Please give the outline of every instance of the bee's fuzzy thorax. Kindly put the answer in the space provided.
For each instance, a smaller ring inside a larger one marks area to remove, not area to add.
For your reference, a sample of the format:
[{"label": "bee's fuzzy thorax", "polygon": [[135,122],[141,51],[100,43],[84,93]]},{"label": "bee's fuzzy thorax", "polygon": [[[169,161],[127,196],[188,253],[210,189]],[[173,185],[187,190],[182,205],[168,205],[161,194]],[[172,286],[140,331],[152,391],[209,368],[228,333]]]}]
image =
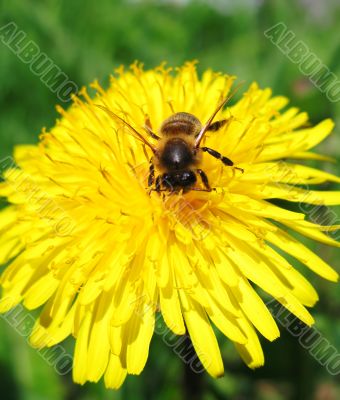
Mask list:
[{"label": "bee's fuzzy thorax", "polygon": [[[193,151],[193,166],[197,166],[201,160],[201,151],[194,150],[195,140],[195,136],[189,136],[184,133],[180,133],[172,136],[177,138],[175,139],[181,140],[187,144],[188,148]],[[164,149],[168,142],[172,139],[168,136],[164,136],[158,141],[157,146],[157,150],[154,158],[153,159],[155,166],[159,171],[163,172],[167,170],[167,168],[161,161],[162,154],[164,153]]]}]

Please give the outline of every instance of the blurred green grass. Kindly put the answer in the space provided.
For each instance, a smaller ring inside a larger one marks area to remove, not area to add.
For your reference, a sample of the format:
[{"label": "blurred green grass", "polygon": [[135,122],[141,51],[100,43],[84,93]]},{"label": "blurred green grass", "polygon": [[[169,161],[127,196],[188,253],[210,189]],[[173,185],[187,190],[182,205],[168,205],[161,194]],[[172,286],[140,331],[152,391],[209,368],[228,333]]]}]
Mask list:
[{"label": "blurred green grass", "polygon": [[[147,68],[156,66],[164,60],[175,67],[187,60],[199,59],[199,71],[210,68],[236,75],[247,82],[257,81],[263,87],[271,87],[274,93],[286,95],[291,99],[291,103],[308,112],[313,124],[329,116],[337,122],[335,133],[317,150],[340,160],[340,104],[329,102],[300,72],[297,65],[292,64],[262,33],[281,20],[339,77],[340,73],[340,48],[337,24],[340,16],[339,2],[293,1],[264,1],[220,2],[220,11],[203,1],[192,1],[183,7],[169,2],[106,0],[100,2],[55,0],[37,1],[1,0],[0,27],[13,20],[78,86],[87,85],[96,78],[105,86],[113,69],[121,64],[129,65],[136,59],[144,62]],[[8,323],[0,318],[0,386],[7,399],[33,400],[48,399],[171,399],[183,397],[186,376],[183,364],[158,336],[153,339],[148,363],[141,377],[129,377],[123,388],[117,392],[106,391],[103,384],[87,384],[83,387],[72,384],[70,375],[61,377],[46,363]],[[262,342],[267,360],[265,367],[254,372],[247,369],[238,358],[232,345],[219,336],[226,368],[226,377],[215,381],[205,374],[200,377],[202,381],[202,399],[246,399],[265,400],[302,399],[333,400],[340,398],[339,376],[332,376],[309,355],[289,333],[282,329],[282,338],[273,343]],[[15,145],[25,143],[35,143],[43,126],[52,127],[57,116],[55,105],[60,101],[7,47],[0,43],[0,159],[10,155]],[[325,282],[304,269],[304,273],[318,289],[321,300],[313,311],[318,329],[340,351],[340,286]],[[339,270],[339,251],[307,241],[308,245]],[[339,165],[319,161],[318,166],[333,173],[340,173]],[[64,345],[72,353],[73,342],[68,340]]]}]

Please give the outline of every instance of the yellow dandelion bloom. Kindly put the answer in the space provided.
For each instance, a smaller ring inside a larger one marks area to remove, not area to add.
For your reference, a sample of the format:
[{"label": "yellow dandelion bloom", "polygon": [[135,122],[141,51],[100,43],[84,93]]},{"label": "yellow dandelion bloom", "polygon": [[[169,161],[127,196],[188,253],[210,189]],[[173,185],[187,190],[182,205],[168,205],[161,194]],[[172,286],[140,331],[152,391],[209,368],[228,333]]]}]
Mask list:
[{"label": "yellow dandelion bloom", "polygon": [[[334,123],[328,119],[313,127],[308,126],[307,114],[295,108],[286,108],[287,98],[271,96],[271,91],[251,84],[239,101],[219,111],[214,121],[227,119],[216,132],[208,131],[201,145],[214,149],[233,162],[235,166],[228,166],[205,151],[198,165],[206,175],[213,190],[151,190],[147,187],[152,149],[141,142],[138,133],[155,147],[158,139],[147,134],[150,125],[158,136],[163,122],[176,112],[192,113],[204,125],[223,98],[230,92],[235,78],[208,70],[199,78],[194,63],[188,63],[175,71],[162,67],[146,71],[136,63],[130,70],[119,69],[105,92],[96,81],[91,86],[98,92],[92,99],[84,88],[68,110],[58,109],[61,117],[50,131],[43,131],[38,145],[20,146],[15,149],[14,163],[5,170],[0,193],[10,203],[0,214],[0,263],[7,265],[1,277],[2,293],[0,311],[5,312],[21,302],[29,310],[43,307],[29,340],[36,347],[53,346],[71,335],[76,339],[73,374],[75,382],[98,381],[103,375],[107,388],[118,388],[128,374],[139,374],[145,366],[154,329],[156,313],[161,313],[168,328],[177,335],[188,334],[203,365],[214,378],[224,374],[222,358],[214,331],[215,327],[234,343],[244,361],[252,368],[263,365],[264,359],[257,332],[269,340],[279,337],[278,327],[256,289],[261,288],[309,326],[314,320],[305,307],[313,306],[318,299],[315,289],[285,258],[283,254],[292,256],[325,279],[336,281],[339,276],[332,268],[287,231],[293,230],[305,236],[330,245],[340,245],[324,231],[337,229],[308,222],[306,204],[332,206],[340,203],[340,192],[312,190],[310,185],[326,182],[340,182],[339,177],[296,163],[296,160],[323,159],[310,150],[331,133]],[[271,199],[282,199],[300,204],[300,212],[289,211],[274,204]],[[204,189],[203,182],[197,179],[196,187]],[[162,173],[156,164],[155,177]]]}]

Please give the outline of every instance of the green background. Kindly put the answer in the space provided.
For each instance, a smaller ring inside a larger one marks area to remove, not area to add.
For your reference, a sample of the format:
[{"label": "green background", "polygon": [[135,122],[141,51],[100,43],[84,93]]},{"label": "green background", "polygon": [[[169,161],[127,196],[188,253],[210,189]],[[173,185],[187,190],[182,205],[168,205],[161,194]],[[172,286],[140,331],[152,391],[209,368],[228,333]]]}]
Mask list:
[{"label": "green background", "polygon": [[[96,78],[105,86],[113,69],[121,64],[129,65],[136,59],[144,62],[148,69],[165,60],[172,66],[179,66],[186,60],[199,59],[199,71],[210,68],[236,75],[247,82],[256,81],[263,87],[272,87],[274,93],[290,96],[292,104],[308,112],[313,123],[331,116],[340,127],[340,102],[332,103],[299,70],[284,54],[264,36],[264,31],[279,22],[285,23],[330,69],[340,78],[340,51],[338,22],[340,18],[339,1],[259,1],[254,0],[232,1],[153,1],[25,0],[0,0],[0,27],[12,20],[22,30],[79,86],[87,85]],[[102,382],[81,387],[72,383],[71,375],[60,376],[26,342],[27,338],[0,317],[0,392],[4,399],[36,400],[55,399],[175,399],[179,398],[257,400],[305,399],[330,400],[340,399],[340,375],[331,376],[285,328],[281,327],[282,337],[272,344],[262,340],[267,362],[263,368],[253,371],[244,366],[230,343],[219,336],[226,372],[224,379],[214,380],[206,374],[192,375],[170,347],[164,344],[160,335],[154,337],[147,365],[141,376],[128,378],[122,389],[117,392],[106,390]],[[21,143],[36,143],[42,126],[52,127],[57,116],[55,105],[61,102],[19,58],[0,42],[0,159],[11,154],[14,146]],[[316,319],[316,329],[340,352],[340,286],[323,281],[295,263],[319,290],[321,300],[312,312]],[[339,250],[306,241],[308,245],[339,271]],[[317,150],[340,160],[339,127]],[[318,161],[317,166],[330,172],[339,173],[339,165]],[[63,344],[70,353],[74,347],[70,339]],[[334,189],[336,185],[322,185],[323,189]],[[319,209],[320,214],[326,215],[327,210]]]}]

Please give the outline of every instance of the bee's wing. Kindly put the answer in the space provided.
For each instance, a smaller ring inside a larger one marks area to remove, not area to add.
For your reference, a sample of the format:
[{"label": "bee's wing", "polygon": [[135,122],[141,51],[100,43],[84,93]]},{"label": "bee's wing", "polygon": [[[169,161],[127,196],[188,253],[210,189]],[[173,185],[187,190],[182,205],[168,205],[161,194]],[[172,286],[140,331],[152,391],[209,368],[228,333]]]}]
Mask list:
[{"label": "bee's wing", "polygon": [[147,141],[145,137],[141,134],[133,127],[126,121],[122,118],[107,108],[101,105],[97,105],[95,106],[99,108],[106,112],[109,116],[115,120],[119,120],[120,121],[126,126],[129,128],[133,137],[139,140],[149,147],[150,147],[154,154],[156,152],[156,148],[150,143]]},{"label": "bee's wing", "polygon": [[195,143],[195,147],[198,148],[205,134],[209,128],[214,119],[216,115],[226,104],[237,92],[239,89],[244,83],[245,82],[240,82],[235,88],[217,107],[216,109],[203,127],[196,138]]}]

